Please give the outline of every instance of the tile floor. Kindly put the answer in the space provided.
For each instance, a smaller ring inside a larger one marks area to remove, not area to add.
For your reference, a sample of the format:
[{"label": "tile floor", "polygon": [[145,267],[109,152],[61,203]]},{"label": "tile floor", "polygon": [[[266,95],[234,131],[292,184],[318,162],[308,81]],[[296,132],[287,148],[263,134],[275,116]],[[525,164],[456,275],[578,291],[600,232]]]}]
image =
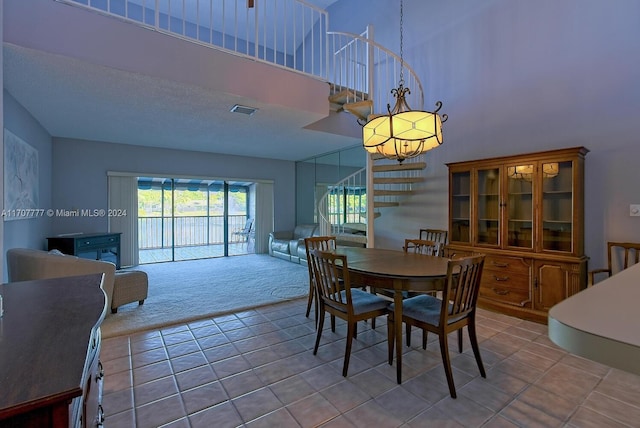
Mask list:
[{"label": "tile floor", "polygon": [[427,351],[422,351],[419,330],[415,329],[411,348],[405,347],[402,385],[395,383],[395,367],[387,364],[386,323],[379,317],[375,331],[368,324],[360,323],[347,378],[341,376],[346,326],[339,321],[335,334],[325,328],[318,356],[311,355],[315,337],[314,321],[303,316],[306,304],[303,299],[154,331],[104,340],[101,357],[105,372],[103,403],[107,428],[130,427],[366,427],[640,427],[640,377],[574,356],[553,345],[546,335],[546,326],[481,310],[478,318],[481,352],[487,372],[487,379],[480,378],[465,332],[465,353],[458,354],[455,339],[451,353],[458,399],[449,396],[436,337],[432,335]]}]

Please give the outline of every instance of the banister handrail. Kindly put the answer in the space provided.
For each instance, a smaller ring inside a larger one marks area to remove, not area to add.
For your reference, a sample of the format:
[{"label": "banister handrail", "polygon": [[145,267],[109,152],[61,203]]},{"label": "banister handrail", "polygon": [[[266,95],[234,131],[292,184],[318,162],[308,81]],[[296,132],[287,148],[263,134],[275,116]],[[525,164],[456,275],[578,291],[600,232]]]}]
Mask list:
[{"label": "banister handrail", "polygon": [[[344,31],[327,31],[328,38],[335,37],[348,37],[352,39],[348,42],[333,50],[333,55],[334,57],[342,51],[345,50],[347,45],[350,45],[358,41],[380,51],[394,60],[394,67],[400,67],[400,63],[409,73],[410,78],[405,86],[410,88],[415,83],[418,96],[418,104],[413,106],[416,109],[420,109],[424,108],[424,89],[416,72],[412,67],[400,58],[400,56],[378,43],[362,35],[357,34]],[[395,78],[390,87],[389,85],[389,90],[394,87],[393,84],[399,83]],[[358,90],[358,88],[350,88],[353,89]],[[377,97],[373,97],[374,101]]]}]

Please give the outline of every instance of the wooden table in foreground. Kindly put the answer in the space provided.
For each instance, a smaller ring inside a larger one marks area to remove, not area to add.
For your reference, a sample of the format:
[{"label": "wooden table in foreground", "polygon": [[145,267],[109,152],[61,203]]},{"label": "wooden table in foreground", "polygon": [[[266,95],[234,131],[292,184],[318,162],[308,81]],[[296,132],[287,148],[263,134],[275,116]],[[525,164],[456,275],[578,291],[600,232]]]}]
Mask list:
[{"label": "wooden table in foreground", "polygon": [[106,297],[101,287],[103,274],[90,275],[53,279],[17,282],[0,285],[0,289],[4,302],[4,314],[0,319],[0,427],[84,427],[101,425],[100,401],[102,377],[98,361],[100,349],[100,325],[106,314]]},{"label": "wooden table in foreground", "polygon": [[352,285],[364,285],[393,291],[394,295],[395,337],[397,376],[397,383],[401,384],[402,352],[402,291],[430,291],[442,289],[443,281],[446,276],[449,258],[430,256],[400,251],[371,248],[345,247],[339,247],[336,252],[347,256],[349,274]]}]

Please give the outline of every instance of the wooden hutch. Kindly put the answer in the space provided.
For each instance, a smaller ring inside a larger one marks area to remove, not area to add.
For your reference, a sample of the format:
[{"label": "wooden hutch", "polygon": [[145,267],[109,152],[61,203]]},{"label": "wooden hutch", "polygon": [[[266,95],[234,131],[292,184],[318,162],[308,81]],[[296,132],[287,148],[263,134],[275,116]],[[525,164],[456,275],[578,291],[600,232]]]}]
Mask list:
[{"label": "wooden hutch", "polygon": [[462,162],[449,163],[449,249],[456,254],[484,253],[486,257],[478,306],[523,318],[546,323],[548,310],[557,303],[586,287],[587,277],[587,258],[584,254],[584,158],[588,151],[583,146],[521,155]]}]

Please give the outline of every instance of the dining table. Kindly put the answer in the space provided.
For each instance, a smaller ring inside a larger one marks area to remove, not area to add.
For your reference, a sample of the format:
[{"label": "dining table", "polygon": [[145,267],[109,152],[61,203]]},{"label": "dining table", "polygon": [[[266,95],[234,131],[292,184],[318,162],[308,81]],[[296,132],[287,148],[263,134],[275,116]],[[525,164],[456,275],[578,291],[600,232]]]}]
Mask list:
[{"label": "dining table", "polygon": [[393,298],[394,302],[396,363],[397,383],[401,384],[402,378],[402,310],[403,292],[426,292],[442,290],[447,273],[448,258],[387,249],[339,246],[336,250],[336,254],[346,255],[350,282],[352,286],[367,286],[373,289],[385,289],[393,292]]}]

